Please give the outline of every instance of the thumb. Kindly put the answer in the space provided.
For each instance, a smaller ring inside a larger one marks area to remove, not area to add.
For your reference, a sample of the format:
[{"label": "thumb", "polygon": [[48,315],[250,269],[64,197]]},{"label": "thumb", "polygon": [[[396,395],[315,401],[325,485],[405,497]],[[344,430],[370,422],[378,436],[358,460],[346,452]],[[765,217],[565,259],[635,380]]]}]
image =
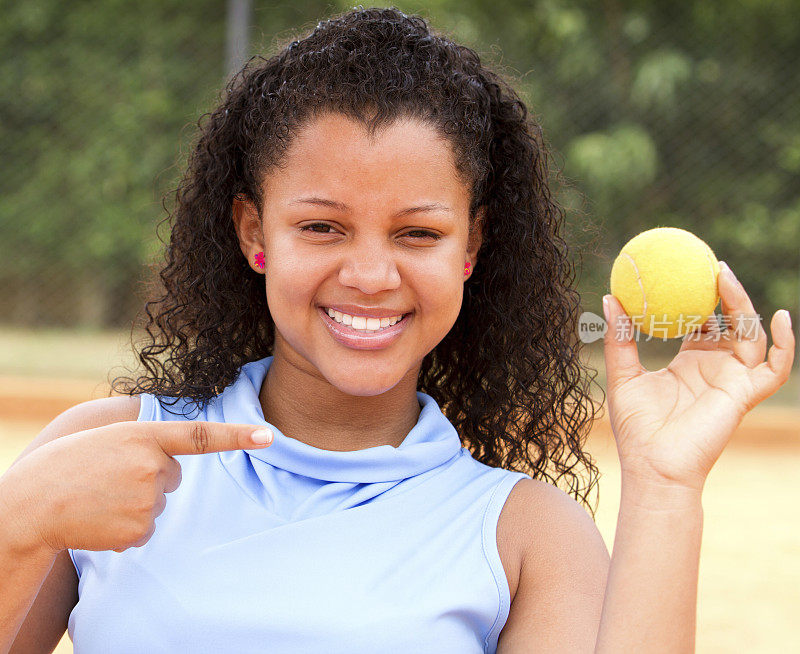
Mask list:
[{"label": "thumb", "polygon": [[604,303],[604,311],[608,325],[604,338],[604,355],[608,388],[615,388],[646,371],[639,360],[637,344],[634,338],[635,330],[630,318],[621,304],[613,295],[608,294],[603,297]]},{"label": "thumb", "polygon": [[[153,438],[165,453],[170,456],[257,448],[271,444],[273,437],[272,429],[251,425],[222,423],[207,421],[163,422],[152,421],[143,423],[147,426],[146,433]],[[263,429],[267,430],[269,439],[266,443],[253,440],[253,433]]]}]

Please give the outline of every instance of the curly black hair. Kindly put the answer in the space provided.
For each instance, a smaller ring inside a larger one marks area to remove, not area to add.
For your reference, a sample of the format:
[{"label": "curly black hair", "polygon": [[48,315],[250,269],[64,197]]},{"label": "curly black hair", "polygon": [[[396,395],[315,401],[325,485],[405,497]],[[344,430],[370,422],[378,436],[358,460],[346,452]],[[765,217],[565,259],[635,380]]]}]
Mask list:
[{"label": "curly black hair", "polygon": [[[596,408],[587,388],[591,381],[581,360],[577,324],[580,301],[566,244],[560,235],[564,213],[551,194],[547,150],[541,129],[510,84],[482,63],[477,52],[433,31],[422,16],[405,14],[395,8],[364,8],[360,5],[321,22],[306,37],[278,42],[275,56],[251,58],[226,86],[218,106],[198,120],[199,134],[174,197],[175,209],[164,220],[174,221],[162,268],[147,286],[150,300],[145,302],[147,341],[136,355],[147,372],[135,380],[117,376],[111,390],[130,395],[141,392],[205,403],[234,381],[242,364],[273,354],[274,326],[268,311],[262,276],[251,269],[242,254],[232,220],[232,201],[238,196],[262,206],[261,179],[280,159],[306,120],[332,110],[359,121],[370,133],[401,116],[421,117],[449,139],[456,156],[458,173],[471,190],[470,229],[475,229],[476,211],[485,206],[482,244],[473,273],[465,284],[461,313],[446,337],[423,358],[417,388],[433,397],[476,459],[490,466],[519,470],[557,485],[566,476],[567,491],[596,515],[587,498],[600,474],[584,447]],[[589,471],[585,485],[576,469],[581,465]]]}]

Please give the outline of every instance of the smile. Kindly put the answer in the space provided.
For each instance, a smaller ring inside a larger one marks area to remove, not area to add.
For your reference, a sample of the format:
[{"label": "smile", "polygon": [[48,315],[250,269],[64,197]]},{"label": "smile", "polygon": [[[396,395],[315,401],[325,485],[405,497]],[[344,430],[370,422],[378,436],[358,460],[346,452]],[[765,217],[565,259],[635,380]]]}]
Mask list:
[{"label": "smile", "polygon": [[334,339],[341,344],[356,349],[377,349],[384,348],[395,342],[406,328],[410,320],[411,313],[385,318],[368,318],[361,316],[353,316],[323,307],[318,307],[319,312]]},{"label": "smile", "polygon": [[383,318],[375,318],[363,316],[357,316],[348,314],[329,308],[325,308],[329,316],[338,323],[351,326],[357,330],[364,330],[368,332],[376,332],[382,329],[395,324],[401,320],[405,314],[402,314],[391,317]]}]

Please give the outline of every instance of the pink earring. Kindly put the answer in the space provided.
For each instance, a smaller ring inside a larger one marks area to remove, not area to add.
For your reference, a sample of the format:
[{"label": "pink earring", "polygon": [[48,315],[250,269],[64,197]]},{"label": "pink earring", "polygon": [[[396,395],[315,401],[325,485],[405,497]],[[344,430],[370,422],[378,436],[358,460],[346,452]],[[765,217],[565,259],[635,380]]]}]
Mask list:
[{"label": "pink earring", "polygon": [[470,262],[466,261],[465,264],[465,268],[464,273],[465,275],[469,275],[470,273]]},{"label": "pink earring", "polygon": [[265,265],[264,256],[263,250],[262,252],[257,253],[254,258],[257,266],[263,269]]}]

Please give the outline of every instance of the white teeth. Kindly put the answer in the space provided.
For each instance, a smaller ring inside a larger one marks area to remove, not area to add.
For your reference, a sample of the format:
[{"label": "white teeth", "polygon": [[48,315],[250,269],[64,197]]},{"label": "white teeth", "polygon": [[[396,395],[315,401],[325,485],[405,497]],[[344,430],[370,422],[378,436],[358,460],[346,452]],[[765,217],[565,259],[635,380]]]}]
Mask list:
[{"label": "white teeth", "polygon": [[365,331],[378,331],[386,327],[393,325],[401,319],[402,315],[395,316],[390,318],[369,318],[362,316],[354,316],[347,314],[328,308],[327,311],[328,315],[336,321],[346,325],[350,325],[355,329]]}]

